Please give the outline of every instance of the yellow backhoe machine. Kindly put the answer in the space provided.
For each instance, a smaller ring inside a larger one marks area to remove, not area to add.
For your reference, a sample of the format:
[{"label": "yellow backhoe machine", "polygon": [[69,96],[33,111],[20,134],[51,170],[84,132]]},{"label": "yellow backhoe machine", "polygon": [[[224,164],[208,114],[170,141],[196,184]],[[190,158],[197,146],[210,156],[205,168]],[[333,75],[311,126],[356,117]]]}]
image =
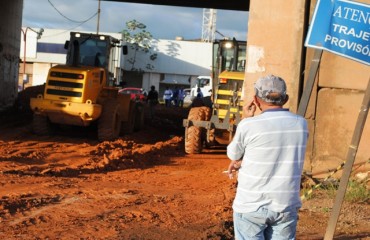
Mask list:
[{"label": "yellow backhoe machine", "polygon": [[209,147],[218,143],[225,144],[230,142],[236,130],[236,126],[240,122],[242,113],[243,102],[241,98],[244,78],[245,74],[246,56],[246,41],[230,40],[218,40],[213,43],[213,65],[211,86],[212,92],[210,99],[203,99],[204,106],[197,106],[191,108],[187,119],[182,120],[185,128],[185,152],[190,154],[201,153],[204,147]]},{"label": "yellow backhoe machine", "polygon": [[33,129],[35,134],[42,135],[46,135],[51,134],[55,125],[64,125],[87,126],[93,124],[97,124],[97,138],[102,141],[116,139],[121,133],[125,132],[130,133],[135,130],[140,130],[144,123],[144,106],[139,102],[130,99],[130,95],[119,94],[114,80],[117,59],[115,59],[117,51],[121,51],[123,55],[127,53],[127,47],[121,45],[121,41],[108,35],[72,32],[71,31],[70,40],[66,42],[64,47],[67,49],[67,55],[66,64],[62,65],[57,65],[50,68],[45,85],[44,93],[37,96],[37,98],[31,98],[30,102],[31,108],[34,112],[33,121]]}]

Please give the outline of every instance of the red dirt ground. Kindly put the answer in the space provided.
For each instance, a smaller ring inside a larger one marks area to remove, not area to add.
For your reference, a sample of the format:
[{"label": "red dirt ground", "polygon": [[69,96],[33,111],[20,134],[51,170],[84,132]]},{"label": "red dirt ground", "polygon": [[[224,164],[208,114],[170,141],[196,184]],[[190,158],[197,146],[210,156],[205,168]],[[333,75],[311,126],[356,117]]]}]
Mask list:
[{"label": "red dirt ground", "polygon": [[[188,155],[184,153],[182,119],[186,118],[188,109],[158,107],[157,118],[152,122],[148,122],[144,130],[111,142],[98,142],[91,128],[65,128],[58,131],[55,136],[41,137],[33,135],[31,129],[32,116],[24,103],[20,110],[1,113],[0,120],[0,239],[233,239],[232,214],[231,206],[235,191],[236,180],[231,180],[222,172],[229,166],[224,147],[213,148],[198,155]],[[325,194],[316,191],[313,198],[304,201],[300,214],[297,239],[323,239],[333,201]],[[369,202],[352,204],[344,203],[334,239],[370,239]],[[23,98],[23,103],[27,102],[27,98]]]}]

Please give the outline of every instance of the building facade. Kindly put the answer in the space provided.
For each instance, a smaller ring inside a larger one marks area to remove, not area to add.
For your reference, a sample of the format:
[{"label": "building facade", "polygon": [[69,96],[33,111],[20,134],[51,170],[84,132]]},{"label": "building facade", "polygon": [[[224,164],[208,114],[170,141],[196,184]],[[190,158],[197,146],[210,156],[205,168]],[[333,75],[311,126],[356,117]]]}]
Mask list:
[{"label": "building facade", "polygon": [[[117,85],[123,87],[137,87],[149,90],[153,84],[161,94],[168,85],[170,88],[177,87],[188,88],[198,75],[210,75],[212,62],[212,44],[198,41],[170,40],[160,40],[153,40],[151,44],[151,53],[147,53],[143,51],[136,51],[128,45],[128,54],[124,55],[120,52],[115,53],[115,76]],[[70,31],[54,29],[44,29],[42,36],[38,39],[37,33],[41,29],[32,29],[35,31],[28,31],[25,41],[21,41],[20,58],[26,61],[20,64],[19,77],[19,89],[30,86],[41,85],[45,83],[49,69],[56,64],[65,64],[67,51],[64,48],[65,41],[69,39]],[[112,36],[121,40],[121,34],[117,33],[100,33]],[[156,59],[150,58],[151,54],[156,54]],[[26,51],[23,50],[26,45]],[[26,80],[23,85],[24,78]]]}]

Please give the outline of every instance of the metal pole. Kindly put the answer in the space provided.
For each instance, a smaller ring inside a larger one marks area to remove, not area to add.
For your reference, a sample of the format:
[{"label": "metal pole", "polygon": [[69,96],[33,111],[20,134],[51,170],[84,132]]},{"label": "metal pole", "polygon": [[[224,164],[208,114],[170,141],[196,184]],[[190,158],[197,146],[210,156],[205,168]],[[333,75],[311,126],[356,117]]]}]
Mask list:
[{"label": "metal pole", "polygon": [[24,48],[23,65],[23,69],[22,86],[22,90],[24,90],[26,77],[26,44],[27,34],[28,26],[25,30],[21,29],[21,30],[23,34]]},{"label": "metal pole", "polygon": [[367,87],[359,113],[357,121],[353,135],[351,143],[348,150],[346,161],[338,190],[335,200],[333,209],[331,217],[329,221],[325,235],[324,240],[329,240],[333,239],[334,234],[336,226],[339,216],[342,204],[346,191],[350,175],[356,155],[358,147],[362,134],[364,126],[366,122],[367,117],[370,103],[370,80],[369,78]]},{"label": "metal pole", "polygon": [[320,62],[323,50],[319,49],[315,49],[313,59],[311,60],[311,64],[308,79],[306,83],[306,85],[304,89],[303,94],[299,103],[297,114],[302,116],[304,117],[306,113],[309,101],[312,91],[315,80]]},{"label": "metal pole", "polygon": [[22,90],[24,90],[25,83],[28,79],[26,72],[26,58],[27,40],[27,33],[28,29],[29,29],[34,32],[37,33],[37,39],[40,39],[44,30],[42,27],[39,31],[36,31],[30,27],[26,27],[24,31],[22,27],[21,30],[21,31],[23,35],[24,46],[23,61],[23,77]]},{"label": "metal pole", "polygon": [[100,18],[100,10],[101,12],[100,8],[101,0],[99,0],[98,3],[98,12],[97,27],[97,34],[99,34],[99,30]]}]

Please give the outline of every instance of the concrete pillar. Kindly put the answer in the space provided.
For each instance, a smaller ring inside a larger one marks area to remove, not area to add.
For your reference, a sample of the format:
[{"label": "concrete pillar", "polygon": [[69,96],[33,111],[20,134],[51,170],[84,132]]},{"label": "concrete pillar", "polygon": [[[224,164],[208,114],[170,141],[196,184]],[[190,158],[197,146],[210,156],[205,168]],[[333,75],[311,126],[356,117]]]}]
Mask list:
[{"label": "concrete pillar", "polygon": [[244,84],[245,97],[247,101],[254,95],[253,88],[254,82],[260,77],[268,74],[272,74],[280,76],[287,82],[288,92],[290,99],[287,105],[292,111],[296,111],[298,103],[299,91],[301,84],[302,73],[301,67],[302,51],[303,47],[306,4],[305,1],[289,0],[251,0],[249,18],[248,29],[246,80]]},{"label": "concrete pillar", "polygon": [[13,105],[17,97],[18,87],[18,74],[19,62],[20,40],[20,32],[22,20],[23,0],[15,0],[11,1],[0,1],[0,50],[0,111],[1,111]]}]

